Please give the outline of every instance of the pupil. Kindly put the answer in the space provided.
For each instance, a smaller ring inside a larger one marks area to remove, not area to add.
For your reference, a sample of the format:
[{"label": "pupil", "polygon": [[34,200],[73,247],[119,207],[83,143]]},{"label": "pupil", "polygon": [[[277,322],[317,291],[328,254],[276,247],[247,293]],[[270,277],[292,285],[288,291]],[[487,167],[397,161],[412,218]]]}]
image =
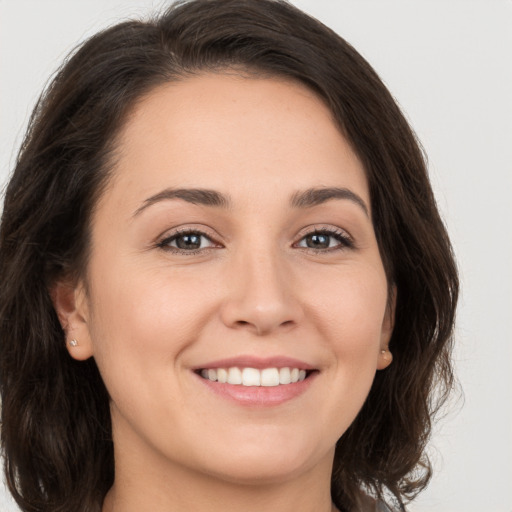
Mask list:
[{"label": "pupil", "polygon": [[201,237],[197,235],[193,234],[189,234],[187,235],[183,235],[176,239],[176,244],[178,248],[183,249],[196,249],[200,248],[201,242]]},{"label": "pupil", "polygon": [[329,246],[329,237],[328,235],[320,234],[312,234],[314,235],[310,235],[307,239],[307,246],[311,248],[325,248]]}]

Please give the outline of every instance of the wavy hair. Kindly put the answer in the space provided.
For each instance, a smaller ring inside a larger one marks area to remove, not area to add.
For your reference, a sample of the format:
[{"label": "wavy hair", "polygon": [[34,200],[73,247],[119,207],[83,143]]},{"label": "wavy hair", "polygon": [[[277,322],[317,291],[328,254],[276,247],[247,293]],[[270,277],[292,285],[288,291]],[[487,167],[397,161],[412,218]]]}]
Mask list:
[{"label": "wavy hair", "polygon": [[108,394],[93,359],[77,363],[66,352],[64,336],[48,291],[62,276],[82,276],[87,267],[91,214],[111,175],[116,136],[136,102],[158,85],[196,74],[234,69],[250,75],[285,78],[305,84],[323,100],[364,165],[370,190],[372,219],[390,287],[396,289],[396,321],[390,344],[394,357],[390,368],[378,372],[368,397],[356,419],[337,444],[331,484],[333,500],[342,511],[358,507],[362,490],[378,498],[391,497],[401,508],[426,485],[432,470],[425,452],[434,414],[445,400],[454,382],[450,358],[458,285],[457,273],[451,246],[433,196],[422,150],[396,103],[371,66],[349,44],[324,25],[282,0],[194,0],[177,3],[152,20],[123,22],[91,37],[67,59],[36,105],[6,193],[0,233],[0,344],[1,440],[8,488],[24,512],[98,512],[115,476]]}]

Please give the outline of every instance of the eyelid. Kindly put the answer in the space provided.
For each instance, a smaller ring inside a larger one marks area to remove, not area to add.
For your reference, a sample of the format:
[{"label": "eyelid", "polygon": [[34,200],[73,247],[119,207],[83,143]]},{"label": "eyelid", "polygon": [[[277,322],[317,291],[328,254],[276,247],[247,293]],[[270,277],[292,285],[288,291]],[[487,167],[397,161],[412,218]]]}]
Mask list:
[{"label": "eyelid", "polygon": [[[203,226],[199,227],[192,225],[187,225],[183,226],[180,226],[167,230],[158,237],[155,246],[166,251],[174,253],[191,255],[192,254],[203,253],[209,250],[219,248],[224,246],[218,241],[219,237]],[[177,247],[170,246],[169,243],[181,235],[186,235],[189,234],[196,234],[206,238],[210,241],[212,245],[208,247],[188,250],[184,250]]]},{"label": "eyelid", "polygon": [[[301,249],[323,253],[340,250],[352,249],[356,248],[354,239],[346,230],[337,226],[329,225],[323,225],[315,224],[315,225],[304,228],[298,233],[297,240],[293,245]],[[316,234],[322,234],[334,237],[340,241],[339,245],[329,248],[319,249],[304,247],[298,247],[298,245],[305,237]]]},{"label": "eyelid", "polygon": [[[224,247],[224,245],[218,241],[220,237],[204,226],[187,225],[183,225],[164,231],[157,239],[155,246],[160,249],[173,253],[190,255],[200,253],[204,253],[210,250]],[[356,248],[353,237],[344,229],[337,226],[321,224],[315,224],[304,228],[300,230],[296,237],[296,241],[291,246],[313,252],[324,253]],[[186,250],[169,245],[172,240],[182,235],[188,234],[196,234],[209,240],[212,245],[202,248]],[[340,242],[335,247],[320,248],[302,247],[297,245],[306,237],[315,234],[322,234],[333,237]]]}]

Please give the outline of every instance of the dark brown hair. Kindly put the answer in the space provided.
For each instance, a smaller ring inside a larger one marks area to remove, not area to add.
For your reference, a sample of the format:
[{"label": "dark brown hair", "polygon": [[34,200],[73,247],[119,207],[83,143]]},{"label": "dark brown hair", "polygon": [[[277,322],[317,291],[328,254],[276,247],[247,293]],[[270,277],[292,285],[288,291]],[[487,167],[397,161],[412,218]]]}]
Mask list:
[{"label": "dark brown hair", "polygon": [[361,490],[380,498],[391,496],[401,507],[426,485],[432,471],[424,450],[431,431],[431,418],[446,398],[453,380],[449,354],[459,284],[451,247],[433,197],[423,156],[413,133],[393,99],[372,68],[347,42],[316,20],[281,0],[197,0],[175,4],[159,17],[147,22],[129,21],[107,29],[88,40],[66,62],[36,105],[7,190],[0,234],[0,376],[2,407],[2,443],[8,487],[23,511],[97,512],[115,477],[108,395],[93,359],[79,363],[67,355],[64,337],[48,291],[58,278],[82,275],[87,266],[90,215],[111,174],[115,138],[134,103],[157,85],[199,73],[234,69],[258,76],[283,77],[307,85],[328,105],[341,130],[364,164],[370,189],[373,223],[389,283],[397,286],[396,321],[390,345],[395,360],[387,370],[378,372],[369,395],[359,415],[337,444],[332,480],[332,499],[342,511],[357,507]]}]

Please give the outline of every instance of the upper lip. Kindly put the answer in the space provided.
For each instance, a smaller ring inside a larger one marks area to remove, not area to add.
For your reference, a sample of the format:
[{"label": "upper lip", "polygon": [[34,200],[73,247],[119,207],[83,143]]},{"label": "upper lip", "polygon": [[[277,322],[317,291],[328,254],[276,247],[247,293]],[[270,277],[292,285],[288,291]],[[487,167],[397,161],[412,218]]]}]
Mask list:
[{"label": "upper lip", "polygon": [[276,356],[263,358],[247,355],[236,356],[236,357],[214,360],[195,367],[194,370],[224,368],[236,367],[241,368],[248,368],[248,367],[257,369],[274,368],[272,367],[279,368],[287,367],[308,370],[312,370],[316,369],[314,366],[298,359],[285,356]]}]

